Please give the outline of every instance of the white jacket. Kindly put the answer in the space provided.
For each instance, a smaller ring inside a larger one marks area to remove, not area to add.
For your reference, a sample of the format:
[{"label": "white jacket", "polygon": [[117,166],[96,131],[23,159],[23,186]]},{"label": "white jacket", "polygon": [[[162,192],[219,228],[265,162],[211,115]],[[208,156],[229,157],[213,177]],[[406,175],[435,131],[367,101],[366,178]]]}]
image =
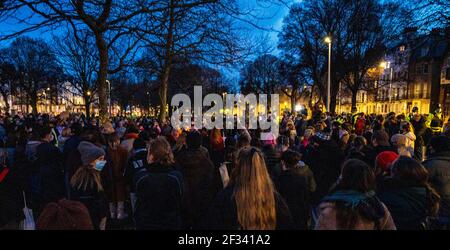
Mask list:
[{"label": "white jacket", "polygon": [[412,156],[414,152],[414,147],[416,138],[415,134],[413,132],[409,132],[404,134],[406,137],[406,143],[405,145],[409,152],[410,150],[411,154]]}]

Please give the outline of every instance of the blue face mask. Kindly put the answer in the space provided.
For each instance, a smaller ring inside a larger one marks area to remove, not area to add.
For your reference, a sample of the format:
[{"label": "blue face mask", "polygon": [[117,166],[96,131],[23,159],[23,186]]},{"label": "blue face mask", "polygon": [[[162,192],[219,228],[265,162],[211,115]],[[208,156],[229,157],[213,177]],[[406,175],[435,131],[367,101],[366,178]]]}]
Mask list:
[{"label": "blue face mask", "polygon": [[102,171],[102,170],[104,167],[106,163],[106,160],[100,160],[102,161],[97,161],[94,167],[94,169],[98,171]]}]

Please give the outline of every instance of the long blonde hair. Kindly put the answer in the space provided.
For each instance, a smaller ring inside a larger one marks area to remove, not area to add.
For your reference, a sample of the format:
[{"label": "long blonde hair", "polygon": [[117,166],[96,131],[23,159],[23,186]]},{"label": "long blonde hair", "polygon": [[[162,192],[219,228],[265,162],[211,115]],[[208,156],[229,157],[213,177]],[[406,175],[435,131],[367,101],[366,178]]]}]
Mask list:
[{"label": "long blonde hair", "polygon": [[233,193],[237,208],[238,221],[243,230],[273,230],[276,226],[276,213],[275,190],[274,186],[267,171],[266,165],[262,154],[260,150],[254,147],[244,147],[239,151],[235,168],[230,181],[234,186],[234,191]]},{"label": "long blonde hair", "polygon": [[79,168],[72,177],[70,181],[70,185],[74,188],[78,190],[86,191],[88,188],[91,189],[95,189],[98,191],[103,191],[103,185],[102,187],[100,172],[96,170],[90,165],[86,165]]}]

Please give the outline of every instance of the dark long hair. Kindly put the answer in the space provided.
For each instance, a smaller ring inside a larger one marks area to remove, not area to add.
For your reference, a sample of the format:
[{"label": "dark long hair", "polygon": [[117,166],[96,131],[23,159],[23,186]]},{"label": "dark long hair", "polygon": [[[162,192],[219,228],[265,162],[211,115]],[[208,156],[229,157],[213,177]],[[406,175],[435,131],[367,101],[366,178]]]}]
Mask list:
[{"label": "dark long hair", "polygon": [[[341,178],[331,192],[346,190],[350,190],[365,193],[370,191],[374,191],[376,186],[375,175],[372,169],[363,161],[355,159],[352,159],[345,162],[342,167]],[[338,229],[353,229],[355,226],[359,218],[363,218],[367,220],[375,222],[375,227],[378,228],[380,219],[384,217],[385,211],[381,202],[375,197],[371,197],[366,199],[364,203],[355,208],[350,207],[344,202],[336,202],[335,204],[337,212],[336,215]]]},{"label": "dark long hair", "polygon": [[434,188],[432,188],[428,180],[429,175],[427,170],[422,164],[415,160],[409,157],[402,156],[393,163],[393,165],[391,169],[393,178],[409,186],[422,187],[426,188],[426,203],[428,215],[433,216],[437,214],[439,209],[440,197]]}]

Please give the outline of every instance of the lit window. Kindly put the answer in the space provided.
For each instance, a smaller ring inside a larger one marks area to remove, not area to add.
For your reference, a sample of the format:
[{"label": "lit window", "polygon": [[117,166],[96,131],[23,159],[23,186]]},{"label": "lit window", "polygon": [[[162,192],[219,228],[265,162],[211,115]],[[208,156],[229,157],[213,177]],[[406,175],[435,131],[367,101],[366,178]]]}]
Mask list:
[{"label": "lit window", "polygon": [[405,50],[405,46],[403,45],[399,47],[399,51],[402,52]]}]

